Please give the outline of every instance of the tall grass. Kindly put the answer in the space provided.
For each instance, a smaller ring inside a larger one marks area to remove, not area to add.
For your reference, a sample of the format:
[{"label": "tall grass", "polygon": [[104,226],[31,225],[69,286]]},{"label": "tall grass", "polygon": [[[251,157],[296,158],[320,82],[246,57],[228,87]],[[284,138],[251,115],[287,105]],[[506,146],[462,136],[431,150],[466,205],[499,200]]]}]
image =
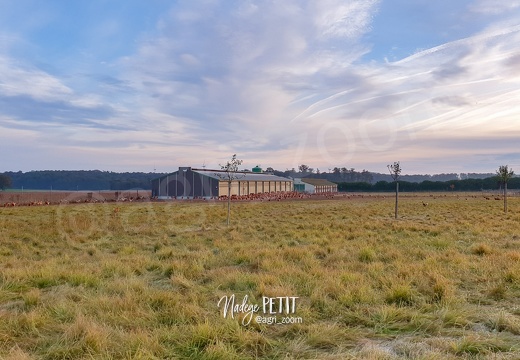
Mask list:
[{"label": "tall grass", "polygon": [[[226,209],[222,203],[174,203],[88,204],[0,209],[0,358],[15,359],[165,359],[269,359],[288,358],[311,359],[439,359],[478,358],[511,359],[520,357],[520,225],[519,198],[510,199],[510,211],[505,217],[497,203],[479,197],[429,196],[427,208],[420,197],[402,196],[399,220],[394,220],[392,198],[371,197],[318,201],[236,203],[232,208],[233,226],[226,226]],[[241,317],[224,319],[217,303],[221,297],[233,294],[239,299],[247,295],[252,303],[260,303],[262,296],[299,296],[296,315],[303,322],[285,325],[241,324]]]}]

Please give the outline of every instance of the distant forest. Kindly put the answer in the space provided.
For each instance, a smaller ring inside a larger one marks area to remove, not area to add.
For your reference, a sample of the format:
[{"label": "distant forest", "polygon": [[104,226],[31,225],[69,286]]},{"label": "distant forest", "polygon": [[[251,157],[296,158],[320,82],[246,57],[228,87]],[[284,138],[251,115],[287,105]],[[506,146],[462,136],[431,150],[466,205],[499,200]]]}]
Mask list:
[{"label": "distant forest", "polygon": [[141,189],[147,190],[151,188],[151,180],[155,178],[164,175],[159,173],[150,173],[132,172],[120,173],[96,170],[86,171],[51,171],[7,172],[3,173],[11,179],[11,184],[10,188],[15,189],[47,190],[51,189],[58,190],[67,190],[71,191],[80,190],[118,190]]},{"label": "distant forest", "polygon": [[[374,184],[380,181],[393,181],[389,173],[380,173],[370,172],[366,170],[357,171],[353,168],[340,168],[336,167],[326,172],[322,172],[318,169],[314,170],[306,165],[300,165],[298,170],[294,169],[283,171],[275,170],[271,168],[267,168],[266,170],[276,175],[281,176],[294,178],[303,177],[319,178],[326,179],[332,182],[338,183],[345,182],[361,182]],[[427,174],[406,175],[402,175],[400,179],[407,182],[418,183],[424,181],[445,181],[471,179],[480,179],[489,178],[497,175],[493,173],[443,173],[431,175]]]},{"label": "distant forest", "polygon": [[[152,173],[132,172],[120,173],[96,170],[86,171],[54,171],[10,172],[5,172],[4,175],[10,178],[10,185],[5,187],[13,189],[44,190],[48,189],[73,191],[90,190],[121,190],[140,189],[147,190],[151,189],[151,180],[167,174],[159,173]],[[449,174],[427,175],[403,175],[400,179],[400,191],[476,191],[492,189],[499,189],[501,185],[494,174],[459,174]],[[339,191],[392,191],[396,188],[389,174],[372,173],[365,170],[357,172],[353,169],[337,168],[328,172],[319,172],[287,170],[282,172],[269,168],[266,170],[276,175],[295,178],[302,177],[322,178],[337,183]],[[520,177],[513,177],[508,184],[509,189],[520,189]]]},{"label": "distant forest", "polygon": [[[419,191],[476,191],[500,189],[502,185],[494,173],[443,173],[432,175],[402,175],[399,179],[399,187],[400,191],[408,192]],[[338,184],[338,191],[345,191],[384,192],[395,191],[395,184],[390,174],[386,174],[370,172],[366,170],[357,171],[353,168],[335,167],[327,172],[322,172],[318,169],[314,170],[306,165],[300,165],[297,171],[294,169],[283,172],[272,170],[275,175],[290,177],[301,177],[322,178]],[[508,189],[520,189],[520,177],[514,177],[508,183]]]},{"label": "distant forest", "polygon": [[[502,185],[496,176],[483,179],[471,179],[444,181],[423,181],[418,183],[414,182],[399,181],[399,190],[403,192],[428,191],[471,191],[494,190],[501,189]],[[396,187],[394,182],[383,181],[379,181],[374,184],[363,182],[344,182],[338,183],[338,191],[359,192],[394,192]],[[520,189],[520,177],[514,177],[508,181],[508,189]]]},{"label": "distant forest", "polygon": [[[399,189],[404,192],[425,191],[476,191],[500,189],[502,185],[494,173],[444,173],[432,175],[401,175],[399,181]],[[375,173],[364,170],[360,171],[356,171],[352,168],[338,168],[336,167],[328,172],[320,172],[318,168],[315,170],[305,165],[301,165],[298,172],[294,169],[282,172],[275,170],[272,171],[275,175],[295,178],[299,177],[322,178],[338,184],[338,191],[382,192],[395,191],[395,184],[390,174]],[[508,189],[520,189],[520,177],[513,177],[508,183]]]}]

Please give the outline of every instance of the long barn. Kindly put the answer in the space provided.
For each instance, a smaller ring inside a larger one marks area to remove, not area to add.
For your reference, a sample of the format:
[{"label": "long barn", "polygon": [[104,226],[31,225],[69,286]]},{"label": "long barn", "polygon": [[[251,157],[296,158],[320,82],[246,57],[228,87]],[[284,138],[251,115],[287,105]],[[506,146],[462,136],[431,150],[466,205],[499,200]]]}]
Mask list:
[{"label": "long barn", "polygon": [[[197,169],[189,167],[180,167],[178,171],[169,174],[152,180],[152,197],[163,198],[182,198],[186,199],[201,198],[210,198],[228,195],[228,188],[227,173],[220,170],[215,170]],[[273,175],[269,173],[255,172],[235,172],[231,174],[234,179],[231,184],[231,195],[238,195],[236,196],[263,193],[269,193],[293,190],[293,180]]]},{"label": "long barn", "polygon": [[294,185],[295,191],[305,192],[313,194],[334,193],[338,191],[338,185],[329,181],[325,179],[313,178],[294,178]]}]

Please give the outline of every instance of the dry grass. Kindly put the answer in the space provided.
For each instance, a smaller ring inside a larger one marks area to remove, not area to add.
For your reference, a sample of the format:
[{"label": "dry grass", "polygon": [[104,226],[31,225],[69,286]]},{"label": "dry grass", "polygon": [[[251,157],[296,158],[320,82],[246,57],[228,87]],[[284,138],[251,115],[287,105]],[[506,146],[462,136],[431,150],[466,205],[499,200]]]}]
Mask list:
[{"label": "dry grass", "polygon": [[[477,197],[436,196],[429,198],[425,208],[420,197],[410,196],[401,198],[400,219],[394,221],[392,197],[360,197],[338,200],[254,203],[237,203],[232,206],[232,226],[225,227],[226,207],[219,203],[168,203],[90,204],[0,209],[0,359],[325,359],[486,359],[520,359],[520,209],[520,198],[509,200],[510,213],[503,215],[500,204]],[[220,297],[233,294],[258,303],[262,296],[300,296],[296,314],[304,323],[288,325],[240,324],[241,319],[224,319],[216,305]]]}]

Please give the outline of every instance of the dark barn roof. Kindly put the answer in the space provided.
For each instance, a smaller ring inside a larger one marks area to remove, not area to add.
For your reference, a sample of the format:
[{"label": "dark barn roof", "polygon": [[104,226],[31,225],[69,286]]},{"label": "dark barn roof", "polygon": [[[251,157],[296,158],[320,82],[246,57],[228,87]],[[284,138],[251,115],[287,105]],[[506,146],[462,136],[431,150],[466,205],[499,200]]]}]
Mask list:
[{"label": "dark barn roof", "polygon": [[[244,172],[240,171],[238,172],[233,172],[233,180],[244,181],[292,181],[292,179],[287,178],[278,176],[268,173],[264,173]],[[159,179],[165,179],[163,178],[174,176],[185,169],[199,174],[205,176],[215,179],[225,181],[227,180],[227,176],[225,171],[219,170],[200,169],[183,167],[177,171],[160,177]]]},{"label": "dark barn roof", "polygon": [[[270,174],[265,173],[243,172],[232,172],[234,180],[245,181],[291,181],[290,179]],[[191,169],[195,172],[209,177],[221,180],[227,180],[226,176],[226,172],[217,170],[207,170]]]}]

